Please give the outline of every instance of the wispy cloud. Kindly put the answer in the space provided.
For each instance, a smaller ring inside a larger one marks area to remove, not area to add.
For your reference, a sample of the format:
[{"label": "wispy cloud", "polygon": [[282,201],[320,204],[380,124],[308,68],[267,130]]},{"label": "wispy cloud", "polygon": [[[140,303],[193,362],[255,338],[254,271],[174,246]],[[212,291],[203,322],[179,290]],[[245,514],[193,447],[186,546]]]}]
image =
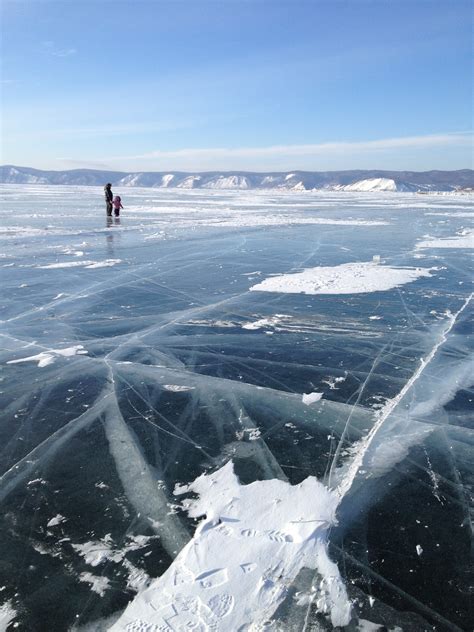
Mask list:
[{"label": "wispy cloud", "polygon": [[257,163],[259,169],[270,169],[283,161],[288,164],[303,161],[309,164],[312,159],[319,159],[366,157],[375,157],[392,152],[416,150],[427,150],[437,148],[470,148],[473,142],[473,133],[469,131],[417,136],[413,136],[361,141],[339,141],[314,144],[276,145],[264,147],[222,148],[185,148],[177,150],[155,150],[144,154],[109,158],[109,162],[138,163],[149,167],[158,166],[177,168],[210,168],[253,169]]},{"label": "wispy cloud", "polygon": [[57,47],[53,41],[46,41],[42,42],[42,51],[52,56],[59,57],[66,57],[71,56],[77,54],[77,49],[73,48],[63,48]]}]

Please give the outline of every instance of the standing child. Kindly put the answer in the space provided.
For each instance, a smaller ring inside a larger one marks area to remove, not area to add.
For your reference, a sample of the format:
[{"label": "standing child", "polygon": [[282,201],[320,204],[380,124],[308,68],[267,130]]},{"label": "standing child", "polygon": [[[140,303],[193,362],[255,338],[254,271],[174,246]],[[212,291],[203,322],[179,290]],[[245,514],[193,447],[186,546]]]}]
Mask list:
[{"label": "standing child", "polygon": [[114,208],[114,214],[117,218],[118,217],[120,213],[120,209],[124,209],[121,203],[121,197],[119,196],[115,196],[112,203]]}]

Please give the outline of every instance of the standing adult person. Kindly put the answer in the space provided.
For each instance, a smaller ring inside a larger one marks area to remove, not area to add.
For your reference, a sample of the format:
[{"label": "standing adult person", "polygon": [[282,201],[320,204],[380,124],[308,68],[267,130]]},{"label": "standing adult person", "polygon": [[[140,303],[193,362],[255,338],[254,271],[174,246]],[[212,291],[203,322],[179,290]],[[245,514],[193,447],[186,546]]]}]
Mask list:
[{"label": "standing adult person", "polygon": [[113,198],[113,194],[111,188],[111,183],[107,183],[104,188],[104,192],[106,205],[106,210],[107,216],[111,217],[112,216],[113,204],[112,205]]}]

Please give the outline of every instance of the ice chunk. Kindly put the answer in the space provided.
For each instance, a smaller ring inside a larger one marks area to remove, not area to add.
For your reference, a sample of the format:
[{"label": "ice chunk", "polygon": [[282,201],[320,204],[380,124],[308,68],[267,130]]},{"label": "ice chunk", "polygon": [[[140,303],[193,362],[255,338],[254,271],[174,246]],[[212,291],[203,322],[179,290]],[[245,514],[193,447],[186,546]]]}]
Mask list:
[{"label": "ice chunk", "polygon": [[303,403],[307,405],[314,403],[322,399],[323,395],[323,393],[315,392],[314,392],[307,394],[303,394],[302,399]]}]

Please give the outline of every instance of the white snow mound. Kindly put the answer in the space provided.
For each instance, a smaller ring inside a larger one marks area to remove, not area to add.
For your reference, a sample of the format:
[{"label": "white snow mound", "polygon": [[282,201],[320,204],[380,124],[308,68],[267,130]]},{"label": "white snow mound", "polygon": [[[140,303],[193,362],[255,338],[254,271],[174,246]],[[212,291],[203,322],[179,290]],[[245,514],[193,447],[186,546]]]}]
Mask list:
[{"label": "white snow mound", "polygon": [[251,291],[260,291],[286,293],[325,294],[343,294],[362,293],[389,290],[407,283],[413,282],[419,278],[432,276],[431,269],[406,267],[396,267],[381,265],[371,262],[349,263],[331,267],[318,267],[307,269],[300,273],[286,274],[268,278],[250,288]]},{"label": "white snow mound", "polygon": [[193,538],[183,549],[168,570],[135,598],[111,630],[116,632],[135,629],[172,630],[210,630],[226,632],[233,630],[260,630],[287,595],[288,587],[303,567],[317,569],[321,576],[314,602],[317,608],[329,616],[334,627],[348,625],[350,618],[351,605],[337,567],[329,558],[327,550],[327,530],[336,523],[335,514],[339,497],[311,476],[295,487],[278,479],[259,481],[241,486],[230,462],[215,473],[201,476],[189,485],[175,490],[178,494],[193,492],[199,495],[198,500],[185,500],[183,504],[192,518],[205,517],[199,525]]}]

